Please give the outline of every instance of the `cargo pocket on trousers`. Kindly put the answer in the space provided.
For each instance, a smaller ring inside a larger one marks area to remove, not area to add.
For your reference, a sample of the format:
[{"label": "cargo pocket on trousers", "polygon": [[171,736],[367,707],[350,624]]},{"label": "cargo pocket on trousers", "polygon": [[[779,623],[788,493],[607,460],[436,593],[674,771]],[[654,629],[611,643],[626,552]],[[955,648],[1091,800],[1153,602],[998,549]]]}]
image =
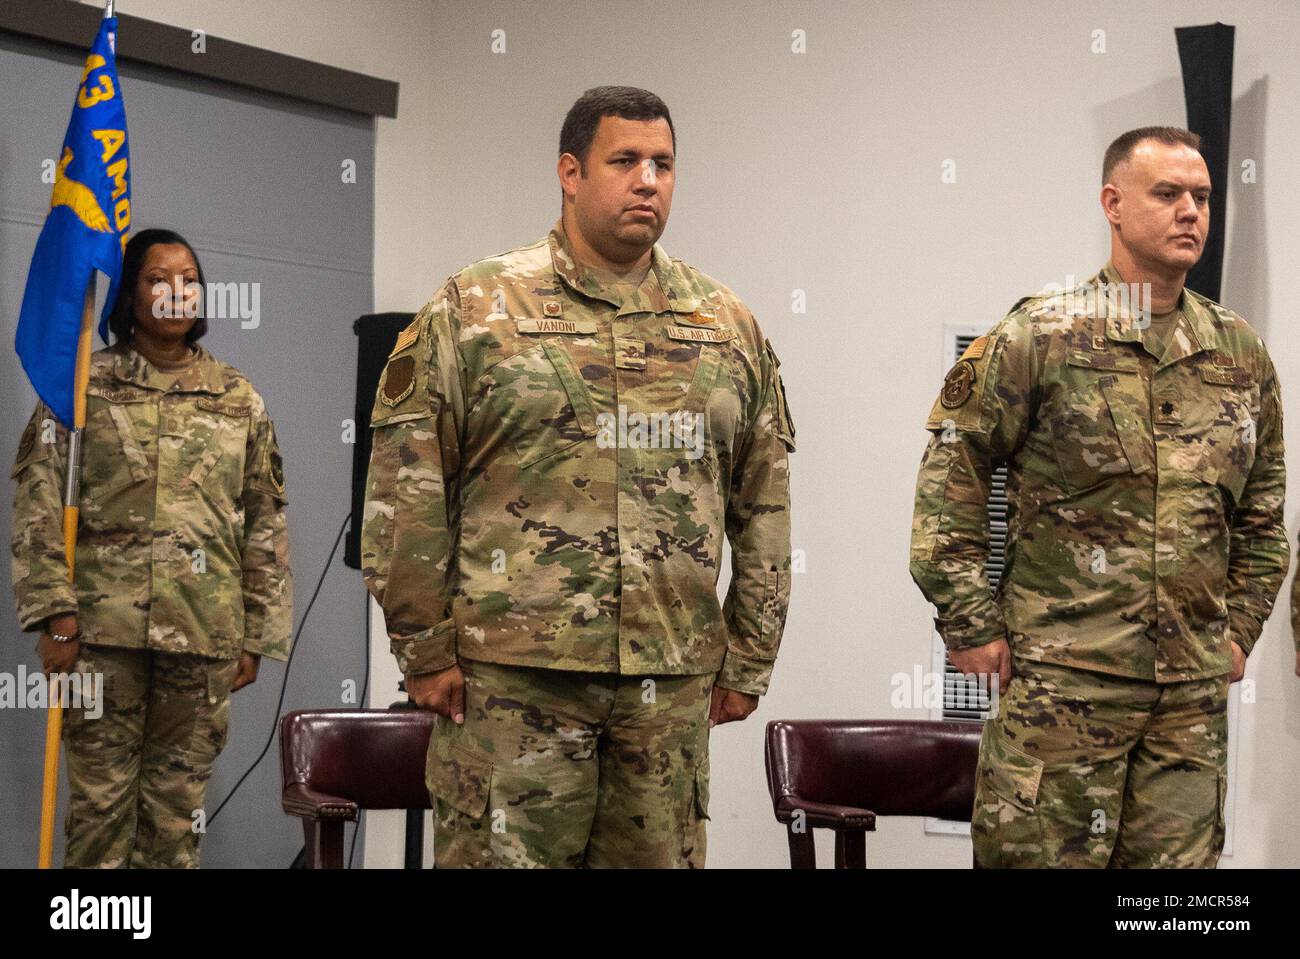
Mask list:
[{"label": "cargo pocket on trousers", "polygon": [[227,661],[211,661],[202,667],[206,672],[206,699],[198,708],[191,739],[191,757],[197,766],[197,771],[210,773],[212,765],[228,743],[229,730],[231,690],[239,669],[239,658]]},{"label": "cargo pocket on trousers", "polygon": [[[490,791],[492,764],[476,756],[461,746],[453,744],[445,750],[435,749],[427,771],[426,785],[432,798],[445,804],[462,816],[472,820],[481,819],[487,811]],[[440,735],[435,729],[434,736]]]},{"label": "cargo pocket on trousers", "polygon": [[1225,813],[1228,784],[1228,776],[1226,768],[1218,770],[1217,781],[1217,804],[1216,819],[1213,839],[1214,845],[1214,861],[1216,862],[1224,847],[1226,834],[1226,817]]},{"label": "cargo pocket on trousers", "polygon": [[1044,764],[1012,747],[1002,738],[1000,727],[989,731],[992,735],[982,744],[971,833],[976,858],[982,867],[1040,866],[1043,859],[1043,831],[1038,809],[1039,791]]},{"label": "cargo pocket on trousers", "polygon": [[708,762],[696,767],[694,774],[694,813],[698,821],[710,819],[708,810],[709,804],[709,775]]}]

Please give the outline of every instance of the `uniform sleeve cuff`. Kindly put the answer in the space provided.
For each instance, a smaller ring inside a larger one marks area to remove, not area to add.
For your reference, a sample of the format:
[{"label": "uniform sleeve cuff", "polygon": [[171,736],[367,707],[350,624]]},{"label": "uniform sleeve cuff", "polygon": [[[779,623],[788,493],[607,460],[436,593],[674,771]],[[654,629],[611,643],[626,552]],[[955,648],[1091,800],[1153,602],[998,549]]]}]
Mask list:
[{"label": "uniform sleeve cuff", "polygon": [[286,661],[288,657],[288,650],[289,644],[288,639],[277,641],[269,641],[264,637],[246,637],[243,643],[242,651],[269,659],[280,661]]},{"label": "uniform sleeve cuff", "polygon": [[726,689],[754,695],[765,695],[769,686],[774,663],[767,660],[748,659],[729,649],[726,654],[714,685]]},{"label": "uniform sleeve cuff", "polygon": [[455,620],[448,619],[424,631],[403,636],[390,635],[390,648],[404,676],[421,675],[441,671],[457,664]]},{"label": "uniform sleeve cuff", "polygon": [[292,608],[288,605],[281,604],[277,606],[245,608],[243,651],[280,661],[287,660],[292,638]]},{"label": "uniform sleeve cuff", "polygon": [[1242,607],[1228,604],[1228,632],[1230,640],[1237,643],[1245,655],[1249,656],[1262,631],[1262,622],[1255,616]]},{"label": "uniform sleeve cuff", "polygon": [[1007,638],[1005,626],[1000,621],[992,628],[993,624],[978,626],[952,621],[946,621],[936,618],[934,624],[949,651],[956,651],[961,649],[979,647]]},{"label": "uniform sleeve cuff", "polygon": [[65,602],[59,602],[36,608],[21,608],[20,626],[23,632],[38,631],[50,617],[68,614],[79,615],[78,605],[73,599]]}]

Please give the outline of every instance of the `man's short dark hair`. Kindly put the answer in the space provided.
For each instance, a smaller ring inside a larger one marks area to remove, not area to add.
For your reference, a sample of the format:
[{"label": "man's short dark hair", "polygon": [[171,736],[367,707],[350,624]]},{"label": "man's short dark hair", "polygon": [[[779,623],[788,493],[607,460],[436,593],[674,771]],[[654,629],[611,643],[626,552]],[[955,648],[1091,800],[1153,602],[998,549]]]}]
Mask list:
[{"label": "man's short dark hair", "polygon": [[1104,154],[1102,184],[1110,183],[1115,167],[1129,159],[1138,143],[1144,140],[1152,139],[1170,146],[1182,144],[1200,152],[1201,139],[1198,135],[1185,129],[1168,126],[1149,126],[1128,131],[1114,140]]},{"label": "man's short dark hair", "polygon": [[[136,288],[146,253],[152,246],[160,244],[178,244],[188,249],[194,260],[201,290],[200,307],[207,288],[199,258],[190,244],[179,233],[164,229],[147,229],[132,235],[125,248],[117,295],[108,318],[108,326],[115,342],[131,342],[135,321],[135,298]],[[208,325],[206,320],[201,314],[183,338],[187,346],[191,345],[207,333]]]},{"label": "man's short dark hair", "polygon": [[585,167],[589,151],[602,117],[615,116],[628,120],[651,121],[660,118],[668,121],[675,155],[676,151],[675,131],[667,105],[652,92],[639,88],[624,86],[602,86],[587,90],[570,108],[562,126],[559,145],[559,155],[570,153],[579,160],[581,172],[585,176]]}]

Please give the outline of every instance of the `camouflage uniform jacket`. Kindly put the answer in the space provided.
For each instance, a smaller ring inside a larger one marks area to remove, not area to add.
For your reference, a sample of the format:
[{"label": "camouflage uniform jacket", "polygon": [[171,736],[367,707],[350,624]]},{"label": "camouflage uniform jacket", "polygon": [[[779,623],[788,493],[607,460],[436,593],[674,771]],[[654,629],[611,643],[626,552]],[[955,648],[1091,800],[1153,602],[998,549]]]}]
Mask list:
[{"label": "camouflage uniform jacket", "polygon": [[115,346],[93,353],[87,397],[75,586],[68,583],[61,528],[67,430],[39,403],[24,433],[12,475],[16,482],[12,543],[14,589],[22,629],[39,629],[47,617],[75,611],[87,644],[191,653],[221,659],[236,658],[242,650],[284,660],[290,644],[292,592],[282,466],[274,430],[261,398],[241,374],[200,347],[191,367],[175,372],[162,372],[129,347]]},{"label": "camouflage uniform jacket", "polygon": [[[721,673],[720,686],[760,694],[766,691],[784,624],[790,587],[788,456],[795,441],[774,354],[751,314],[729,289],[654,247],[652,270],[621,306],[609,298],[572,256],[559,222],[546,239],[479,262],[456,274],[399,337],[377,391],[363,533],[363,570],[369,590],[382,605],[393,652],[407,675],[434,672],[466,659],[534,667],[636,675]],[[724,607],[716,596],[724,531],[732,547],[733,573]]]},{"label": "camouflage uniform jacket", "polygon": [[[1238,315],[1186,289],[1164,355],[1158,359],[1144,349],[1134,312],[1088,291],[1115,291],[1121,280],[1111,264],[1075,290],[1023,298],[989,334],[974,341],[947,377],[925,427],[934,432],[920,466],[911,543],[911,575],[938,610],[936,624],[950,650],[1007,638],[1017,657],[1166,683],[1222,675],[1231,669],[1230,639],[1250,653],[1287,571],[1289,555],[1283,516],[1285,478],[1281,411],[1276,373],[1261,339]],[[1004,463],[1008,468],[1009,518],[1005,568],[995,596],[985,574],[989,523],[986,507],[992,471]]]}]

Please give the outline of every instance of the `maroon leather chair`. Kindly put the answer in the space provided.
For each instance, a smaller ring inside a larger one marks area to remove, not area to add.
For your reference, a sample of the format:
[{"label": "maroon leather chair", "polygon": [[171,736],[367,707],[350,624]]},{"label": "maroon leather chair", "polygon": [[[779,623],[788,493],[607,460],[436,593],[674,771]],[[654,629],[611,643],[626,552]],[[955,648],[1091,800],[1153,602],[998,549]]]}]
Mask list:
[{"label": "maroon leather chair", "polygon": [[878,815],[927,816],[969,822],[972,812],[981,725],[973,722],[829,720],[771,721],[766,727],[765,766],[776,819],[787,826],[792,868],[815,868],[814,826],[835,830],[835,868],[865,868],[865,832],[874,830]]},{"label": "maroon leather chair", "polygon": [[303,819],[307,868],[343,868],[344,823],[358,820],[359,809],[389,809],[422,810],[432,806],[425,785],[426,755],[433,724],[433,712],[413,709],[296,710],[282,717],[280,728],[283,811]]}]

